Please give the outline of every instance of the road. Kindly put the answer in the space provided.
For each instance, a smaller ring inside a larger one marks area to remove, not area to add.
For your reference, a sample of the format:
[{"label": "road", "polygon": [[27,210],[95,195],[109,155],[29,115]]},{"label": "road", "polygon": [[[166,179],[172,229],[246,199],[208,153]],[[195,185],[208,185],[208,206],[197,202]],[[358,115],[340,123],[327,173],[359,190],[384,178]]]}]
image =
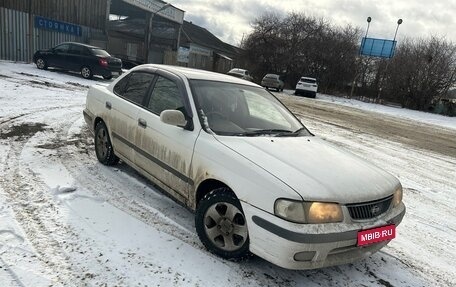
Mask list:
[{"label": "road", "polygon": [[276,94],[296,115],[309,121],[317,121],[348,130],[354,133],[359,133],[368,134],[413,147],[452,157],[456,157],[456,130],[416,122],[395,117],[387,116],[377,113],[326,102],[321,102],[310,99],[304,99],[293,96],[280,94]]}]

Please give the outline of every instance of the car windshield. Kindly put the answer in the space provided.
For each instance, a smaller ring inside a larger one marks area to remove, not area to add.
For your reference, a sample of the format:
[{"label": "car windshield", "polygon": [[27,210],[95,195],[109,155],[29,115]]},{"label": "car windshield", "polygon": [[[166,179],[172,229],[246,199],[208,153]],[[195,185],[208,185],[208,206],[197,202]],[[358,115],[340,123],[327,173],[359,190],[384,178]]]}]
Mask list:
[{"label": "car windshield", "polygon": [[270,79],[277,79],[278,77],[278,75],[274,74],[268,74],[263,78]]},{"label": "car windshield", "polygon": [[91,50],[93,54],[93,55],[103,57],[110,57],[110,54],[104,50],[100,49],[91,49]]},{"label": "car windshield", "polygon": [[293,114],[286,109],[281,102],[277,100],[274,96],[264,89],[257,87],[231,83],[200,80],[191,80],[190,84],[200,119],[205,129],[213,132],[218,135],[241,136],[259,136],[263,135],[286,136],[304,136],[311,135],[308,131]]}]

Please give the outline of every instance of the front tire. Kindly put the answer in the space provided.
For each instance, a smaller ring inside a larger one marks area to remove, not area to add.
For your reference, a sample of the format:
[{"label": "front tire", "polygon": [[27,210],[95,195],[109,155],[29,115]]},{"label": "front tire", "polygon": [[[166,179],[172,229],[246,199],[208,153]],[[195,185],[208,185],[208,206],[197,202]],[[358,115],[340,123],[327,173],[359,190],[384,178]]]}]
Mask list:
[{"label": "front tire", "polygon": [[36,61],[36,65],[38,69],[43,69],[43,70],[47,69],[48,66],[47,65],[46,61],[42,58],[38,58]]},{"label": "front tire", "polygon": [[196,230],[201,241],[206,248],[211,252],[225,259],[233,259],[238,260],[249,256],[249,240],[246,220],[239,201],[231,190],[225,187],[213,190],[204,196],[199,203],[196,211],[195,220]]},{"label": "front tire", "polygon": [[109,135],[108,130],[104,122],[100,121],[95,128],[95,150],[97,158],[102,164],[109,166],[115,165],[119,162],[119,158],[115,155]]},{"label": "front tire", "polygon": [[86,66],[83,66],[81,69],[81,76],[86,79],[91,79],[93,76],[92,72],[90,68]]}]

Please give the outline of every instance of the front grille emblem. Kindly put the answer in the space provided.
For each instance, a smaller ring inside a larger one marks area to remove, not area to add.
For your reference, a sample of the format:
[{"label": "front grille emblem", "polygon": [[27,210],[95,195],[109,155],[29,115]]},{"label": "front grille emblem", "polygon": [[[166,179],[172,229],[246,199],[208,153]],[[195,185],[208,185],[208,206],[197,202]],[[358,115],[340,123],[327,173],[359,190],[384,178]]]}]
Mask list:
[{"label": "front grille emblem", "polygon": [[371,212],[373,216],[374,216],[378,215],[381,209],[378,205],[374,205],[371,209]]}]

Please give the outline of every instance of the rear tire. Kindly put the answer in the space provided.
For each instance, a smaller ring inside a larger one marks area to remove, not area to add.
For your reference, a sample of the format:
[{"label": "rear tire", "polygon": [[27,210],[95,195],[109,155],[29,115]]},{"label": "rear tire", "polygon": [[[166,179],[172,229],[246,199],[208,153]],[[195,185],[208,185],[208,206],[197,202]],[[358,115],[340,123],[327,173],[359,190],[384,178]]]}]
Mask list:
[{"label": "rear tire", "polygon": [[229,188],[223,187],[211,191],[202,198],[197,207],[195,217],[195,224],[197,233],[204,246],[211,252],[223,258],[237,260],[245,258],[249,256],[249,240],[246,220],[240,202]]},{"label": "rear tire", "polygon": [[113,78],[113,76],[111,75],[107,76],[103,76],[104,79],[109,80]]},{"label": "rear tire", "polygon": [[100,120],[97,124],[95,128],[95,150],[97,158],[102,164],[109,166],[115,165],[119,162],[119,158],[115,155],[109,135],[108,130],[104,122]]},{"label": "rear tire", "polygon": [[81,69],[81,76],[86,79],[91,79],[93,76],[91,69],[87,66],[83,66]]}]

